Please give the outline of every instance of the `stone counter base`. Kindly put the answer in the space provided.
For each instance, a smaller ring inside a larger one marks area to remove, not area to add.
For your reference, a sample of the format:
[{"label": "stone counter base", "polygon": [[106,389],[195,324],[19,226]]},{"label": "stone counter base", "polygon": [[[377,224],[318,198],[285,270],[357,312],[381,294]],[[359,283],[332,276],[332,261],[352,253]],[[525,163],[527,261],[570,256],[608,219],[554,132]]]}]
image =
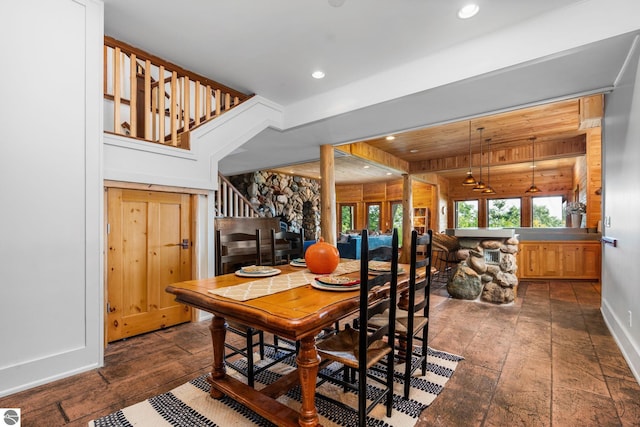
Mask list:
[{"label": "stone counter base", "polygon": [[447,290],[453,298],[475,300],[479,298],[483,301],[498,304],[504,304],[513,302],[517,295],[518,279],[516,275],[517,269],[516,255],[518,251],[519,242],[516,236],[508,239],[474,239],[470,238],[460,239],[461,248],[458,252],[458,256],[464,260],[459,263],[447,284]]}]

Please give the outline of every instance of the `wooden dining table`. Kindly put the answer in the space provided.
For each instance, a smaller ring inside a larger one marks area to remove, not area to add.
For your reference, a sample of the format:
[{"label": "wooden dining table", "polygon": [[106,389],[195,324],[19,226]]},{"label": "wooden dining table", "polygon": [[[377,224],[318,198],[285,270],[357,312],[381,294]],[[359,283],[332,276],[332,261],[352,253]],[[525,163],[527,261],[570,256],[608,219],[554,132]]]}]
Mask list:
[{"label": "wooden dining table", "polygon": [[[279,426],[316,426],[319,422],[315,401],[315,390],[320,359],[316,349],[316,338],[323,329],[333,326],[335,322],[356,312],[359,307],[359,290],[333,291],[316,289],[309,283],[295,288],[242,301],[211,293],[210,291],[255,282],[256,278],[244,278],[233,273],[211,278],[174,283],[165,289],[175,296],[176,301],[214,314],[210,325],[213,351],[213,365],[209,380],[211,387],[210,395],[217,399],[227,395]],[[258,391],[225,373],[224,346],[227,321],[234,321],[300,343],[296,359],[297,369]],[[301,385],[301,406],[298,412],[275,400],[297,384]],[[308,270],[288,265],[276,266],[281,271],[280,275],[290,275],[303,270],[312,275]],[[370,294],[371,300],[385,296],[385,288]],[[399,285],[407,285],[408,277],[407,273],[399,275]],[[348,276],[359,277],[359,271],[351,271]],[[404,270],[408,272],[408,266],[403,264]]]}]

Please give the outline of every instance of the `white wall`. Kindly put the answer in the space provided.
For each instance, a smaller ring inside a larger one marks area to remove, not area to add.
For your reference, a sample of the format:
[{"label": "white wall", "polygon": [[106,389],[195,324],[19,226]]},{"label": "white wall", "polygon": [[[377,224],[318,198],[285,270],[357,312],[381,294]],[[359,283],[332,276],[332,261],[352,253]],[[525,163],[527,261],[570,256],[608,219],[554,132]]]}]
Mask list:
[{"label": "white wall", "polygon": [[[3,64],[0,78],[2,146],[0,158],[0,199],[2,203],[0,227],[0,335],[0,396],[99,366],[103,361],[102,264],[102,95],[102,69],[103,3],[95,0],[28,0],[17,2],[0,2],[0,50],[4,58],[11,61]],[[64,56],[65,67],[58,66]]]},{"label": "white wall", "polygon": [[268,127],[281,128],[282,110],[280,106],[259,96],[255,96],[240,105],[225,113],[219,118],[195,129],[191,134],[191,150],[187,150],[139,141],[124,137],[108,134],[104,136],[104,178],[108,180],[184,187],[198,189],[217,190],[218,161],[260,132]]},{"label": "white wall", "polygon": [[[617,239],[617,247],[603,245],[602,294],[602,312],[612,333],[630,366],[636,378],[640,383],[640,287],[638,283],[640,272],[640,189],[638,183],[640,179],[640,73],[638,73],[640,58],[640,43],[636,40],[635,47],[614,91],[605,98],[605,118],[603,128],[603,219],[603,235]],[[610,227],[606,226],[606,217],[610,217]],[[632,326],[629,325],[629,311],[632,317]]]}]

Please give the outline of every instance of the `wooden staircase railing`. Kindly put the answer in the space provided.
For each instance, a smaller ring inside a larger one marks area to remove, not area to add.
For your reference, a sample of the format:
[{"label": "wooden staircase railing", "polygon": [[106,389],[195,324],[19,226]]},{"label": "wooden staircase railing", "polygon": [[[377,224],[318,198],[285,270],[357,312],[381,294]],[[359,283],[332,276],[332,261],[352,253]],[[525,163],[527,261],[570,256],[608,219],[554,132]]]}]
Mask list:
[{"label": "wooden staircase railing", "polygon": [[218,189],[216,193],[215,208],[217,217],[258,217],[260,216],[247,198],[239,192],[227,178],[220,174],[218,174]]},{"label": "wooden staircase railing", "polygon": [[198,75],[127,44],[105,35],[104,42],[104,67],[105,131],[167,145],[189,149],[189,131],[235,107],[253,95],[247,95],[202,76]]}]

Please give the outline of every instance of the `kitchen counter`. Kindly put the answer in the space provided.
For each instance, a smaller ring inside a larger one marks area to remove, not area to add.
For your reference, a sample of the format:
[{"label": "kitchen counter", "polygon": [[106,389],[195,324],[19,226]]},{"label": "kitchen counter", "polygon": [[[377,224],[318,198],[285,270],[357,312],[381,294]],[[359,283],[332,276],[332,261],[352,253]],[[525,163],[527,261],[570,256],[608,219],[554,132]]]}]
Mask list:
[{"label": "kitchen counter", "polygon": [[447,229],[445,234],[462,238],[509,238],[515,236],[521,241],[599,241],[602,235],[593,229],[581,228],[536,228],[523,227],[519,228],[478,228],[456,229]]},{"label": "kitchen counter", "polygon": [[490,238],[509,238],[514,237],[515,233],[513,228],[464,228],[460,229],[453,229],[453,235],[457,237]]},{"label": "kitchen counter", "polygon": [[515,233],[519,235],[519,239],[521,242],[526,241],[597,241],[601,239],[601,233],[595,232],[590,232],[591,229],[583,228],[516,228]]}]

